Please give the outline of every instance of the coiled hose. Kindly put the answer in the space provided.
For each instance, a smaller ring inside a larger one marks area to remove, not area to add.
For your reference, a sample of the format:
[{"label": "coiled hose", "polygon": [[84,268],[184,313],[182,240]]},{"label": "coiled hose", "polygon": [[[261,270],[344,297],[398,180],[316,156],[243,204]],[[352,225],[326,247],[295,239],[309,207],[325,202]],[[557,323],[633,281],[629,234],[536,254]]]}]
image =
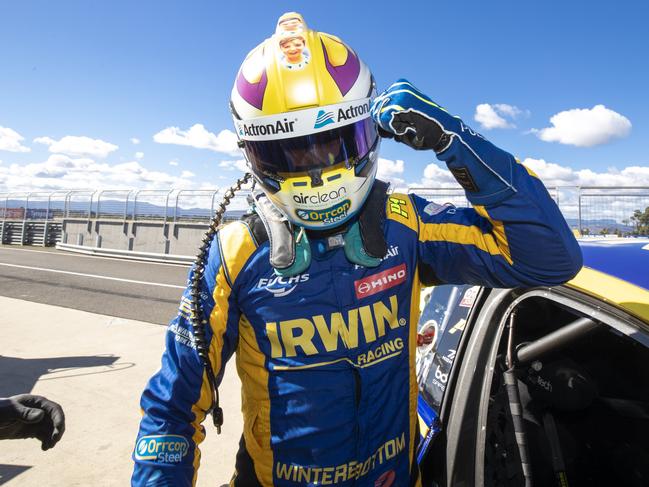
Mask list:
[{"label": "coiled hose", "polygon": [[219,204],[209,228],[205,235],[193,266],[194,270],[190,286],[190,291],[192,306],[191,320],[196,349],[205,370],[211,393],[212,403],[206,414],[211,414],[218,434],[220,434],[223,423],[223,411],[219,404],[219,393],[216,379],[209,355],[209,344],[206,338],[206,333],[208,321],[204,315],[200,297],[200,283],[205,271],[207,256],[208,251],[215,237],[224,215],[227,207],[236,194],[252,177],[251,173],[246,173],[232,186],[226,190],[222,200]]}]

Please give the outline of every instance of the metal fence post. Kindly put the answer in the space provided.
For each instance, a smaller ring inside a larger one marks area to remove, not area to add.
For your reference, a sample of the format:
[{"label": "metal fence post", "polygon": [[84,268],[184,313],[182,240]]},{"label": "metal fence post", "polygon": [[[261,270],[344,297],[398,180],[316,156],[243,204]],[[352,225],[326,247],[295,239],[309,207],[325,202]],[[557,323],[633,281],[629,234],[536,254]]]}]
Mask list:
[{"label": "metal fence post", "polygon": [[133,220],[136,221],[137,219],[137,203],[139,194],[141,190],[137,190],[135,193],[134,199],[133,216]]},{"label": "metal fence post", "polygon": [[215,190],[212,195],[211,201],[210,220],[214,217],[215,211],[214,206],[214,202],[215,198],[219,192],[219,190]]},{"label": "metal fence post", "polygon": [[21,233],[21,245],[25,245],[25,241],[27,222],[27,216],[29,209],[29,199],[31,195],[31,193],[27,193],[25,199],[25,208],[23,214],[23,219]]},{"label": "metal fence post", "polygon": [[173,223],[175,224],[177,220],[177,216],[179,199],[180,196],[183,191],[184,190],[178,190],[177,194],[176,194],[174,210],[173,217]]},{"label": "metal fence post", "polygon": [[101,197],[104,192],[104,190],[100,191],[97,197],[97,203],[96,218],[99,219],[101,215],[100,209],[101,201]]},{"label": "metal fence post", "polygon": [[7,212],[9,193],[7,193],[5,200],[5,204],[3,214],[2,229],[2,233],[0,243],[4,245],[6,238],[5,232],[6,234],[6,222]]},{"label": "metal fence post", "polygon": [[582,219],[582,191],[581,193],[582,188],[580,186],[578,189],[578,224],[579,234],[583,236]]},{"label": "metal fence post", "polygon": [[129,198],[132,191],[128,191],[126,195],[124,210],[124,214],[123,218],[124,222],[126,222],[128,213],[128,208]]}]

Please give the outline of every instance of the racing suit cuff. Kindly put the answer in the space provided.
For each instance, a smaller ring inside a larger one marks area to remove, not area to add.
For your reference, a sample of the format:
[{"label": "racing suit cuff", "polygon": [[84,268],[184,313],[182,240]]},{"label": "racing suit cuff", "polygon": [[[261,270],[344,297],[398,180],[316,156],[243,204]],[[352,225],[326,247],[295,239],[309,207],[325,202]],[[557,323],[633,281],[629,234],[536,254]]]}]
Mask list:
[{"label": "racing suit cuff", "polygon": [[465,191],[467,198],[471,204],[488,207],[498,205],[517,192],[512,184],[514,167],[515,163],[513,156],[496,148],[495,159],[487,163],[479,157],[475,151],[456,135],[454,135],[450,144],[437,154],[438,158],[446,163],[452,174]]}]

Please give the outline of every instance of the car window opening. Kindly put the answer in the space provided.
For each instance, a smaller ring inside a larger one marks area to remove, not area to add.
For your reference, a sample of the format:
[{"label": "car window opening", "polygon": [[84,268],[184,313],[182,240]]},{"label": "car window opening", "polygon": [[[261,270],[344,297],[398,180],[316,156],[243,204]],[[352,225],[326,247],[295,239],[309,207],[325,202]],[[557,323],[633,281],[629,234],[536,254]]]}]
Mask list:
[{"label": "car window opening", "polygon": [[[609,326],[579,315],[573,310],[541,297],[524,299],[508,319],[512,328],[506,328],[502,336],[494,369],[488,409],[484,467],[485,486],[519,486],[526,485],[571,486],[649,485],[649,445],[646,441],[649,431],[649,350],[640,343]],[[508,369],[512,387],[508,393],[505,381]],[[529,462],[528,484],[522,465]],[[524,458],[527,449],[527,462],[521,462],[521,450]],[[521,424],[515,426],[517,415]],[[526,446],[521,448],[521,438]]]}]

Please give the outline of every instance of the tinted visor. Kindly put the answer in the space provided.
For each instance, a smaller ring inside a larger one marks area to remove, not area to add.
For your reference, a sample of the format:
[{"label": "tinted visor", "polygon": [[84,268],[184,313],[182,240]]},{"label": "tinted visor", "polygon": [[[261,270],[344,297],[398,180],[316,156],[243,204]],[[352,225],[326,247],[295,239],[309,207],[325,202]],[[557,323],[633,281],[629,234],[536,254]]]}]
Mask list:
[{"label": "tinted visor", "polygon": [[309,170],[326,168],[345,162],[350,168],[366,156],[376,141],[377,133],[375,125],[371,118],[367,118],[332,130],[292,138],[261,141],[243,140],[245,150],[249,161],[256,172],[267,175],[276,175],[280,173],[303,173]]}]

